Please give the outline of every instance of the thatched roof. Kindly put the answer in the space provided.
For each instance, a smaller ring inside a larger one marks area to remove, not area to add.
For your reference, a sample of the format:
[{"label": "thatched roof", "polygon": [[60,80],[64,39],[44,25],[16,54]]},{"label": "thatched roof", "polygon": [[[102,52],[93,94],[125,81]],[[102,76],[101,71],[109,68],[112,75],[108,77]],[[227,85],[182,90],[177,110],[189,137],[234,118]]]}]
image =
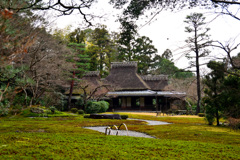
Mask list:
[{"label": "thatched roof", "polygon": [[90,71],[86,73],[85,74],[82,78],[82,80],[88,82],[92,87],[96,87],[100,85],[101,81],[100,83],[100,72],[98,71]]},{"label": "thatched roof", "polygon": [[150,89],[150,88],[137,73],[137,62],[133,61],[129,62],[113,62],[111,65],[111,70],[109,76],[108,76],[104,79],[114,87],[114,90],[145,90]]},{"label": "thatched roof", "polygon": [[146,76],[141,76],[141,77],[147,84],[151,89],[156,91],[159,90],[167,90],[168,82],[168,76],[166,75],[144,75]]},{"label": "thatched roof", "polygon": [[[88,72],[84,75],[81,81],[79,82],[78,89],[74,89],[73,93],[74,95],[83,94],[83,87],[86,86],[88,87],[84,90],[90,95],[96,88],[100,88],[94,93],[94,97],[109,96],[107,97],[128,96],[159,96],[181,98],[186,96],[186,93],[173,91],[172,89],[169,89],[168,82],[168,75],[153,75],[139,76],[137,73],[137,62],[113,62],[111,65],[111,70],[109,76],[102,80],[98,71],[94,71]],[[99,87],[100,86],[108,86],[106,87]]]}]

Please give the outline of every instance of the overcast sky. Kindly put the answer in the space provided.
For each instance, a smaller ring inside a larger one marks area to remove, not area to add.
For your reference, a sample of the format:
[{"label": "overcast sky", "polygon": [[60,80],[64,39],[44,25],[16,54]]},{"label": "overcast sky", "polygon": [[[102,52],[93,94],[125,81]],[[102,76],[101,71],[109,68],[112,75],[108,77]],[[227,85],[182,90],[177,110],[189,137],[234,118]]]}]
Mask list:
[{"label": "overcast sky", "polygon": [[[193,10],[185,10],[172,12],[166,11],[162,11],[156,18],[156,19],[149,24],[139,29],[139,34],[142,36],[146,36],[150,38],[153,42],[154,46],[158,49],[158,54],[163,54],[164,50],[169,49],[173,52],[175,64],[180,68],[184,68],[188,66],[188,62],[181,53],[183,50],[178,49],[185,44],[184,42],[189,35],[183,31],[186,26],[186,23],[184,23],[185,17],[191,13],[196,12],[203,13],[206,18],[206,22],[210,22],[205,26],[211,29],[209,33],[212,39],[220,41],[223,43],[227,43],[227,41],[236,39],[235,44],[240,42],[240,21],[234,19],[228,16],[219,16],[215,19],[217,15],[209,12],[211,10],[195,9]],[[105,15],[103,19],[97,20],[95,22],[107,25],[108,30],[113,31],[118,31],[119,24],[115,20],[117,19],[116,15],[122,12],[115,9],[105,1],[102,1],[95,5],[95,7],[91,11],[98,15]],[[64,16],[57,18],[55,23],[58,28],[63,28],[68,25],[72,25],[74,29],[74,27],[81,27],[81,20],[78,15],[75,14],[70,16]],[[213,50],[212,55],[216,54],[219,56],[224,54],[224,52],[217,50]],[[145,24],[146,19],[143,19],[143,21],[140,21],[140,24]],[[236,51],[235,54],[238,52]]]}]

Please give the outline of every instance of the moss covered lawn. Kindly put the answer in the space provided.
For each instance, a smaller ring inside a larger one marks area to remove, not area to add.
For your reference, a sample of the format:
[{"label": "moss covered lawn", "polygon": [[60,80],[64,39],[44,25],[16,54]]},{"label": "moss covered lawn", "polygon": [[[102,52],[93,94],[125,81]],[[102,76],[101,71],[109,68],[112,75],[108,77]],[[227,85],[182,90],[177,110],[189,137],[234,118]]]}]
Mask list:
[{"label": "moss covered lawn", "polygon": [[[83,118],[83,116],[67,117],[31,118],[18,116],[1,118],[0,121],[0,160],[8,159],[38,159],[104,159],[206,159],[231,159],[235,160],[240,159],[240,132],[231,130],[226,127],[219,127],[207,125],[203,118],[173,117],[158,117],[147,115],[128,114],[130,118],[154,120],[169,122],[174,123],[169,125],[149,126],[144,122],[136,120],[104,120]],[[85,126],[94,126],[119,125],[122,123],[126,123],[129,129],[149,134],[156,137],[156,139],[141,138],[121,136],[106,136],[102,133],[87,129],[81,128]]]}]

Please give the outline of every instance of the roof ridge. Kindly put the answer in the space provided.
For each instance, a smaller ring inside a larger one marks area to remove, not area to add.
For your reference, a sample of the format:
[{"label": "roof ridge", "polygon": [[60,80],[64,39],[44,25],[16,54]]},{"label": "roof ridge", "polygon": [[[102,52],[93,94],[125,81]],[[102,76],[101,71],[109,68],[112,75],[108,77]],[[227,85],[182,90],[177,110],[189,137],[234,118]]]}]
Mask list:
[{"label": "roof ridge", "polygon": [[86,72],[84,76],[87,77],[99,76],[100,74],[100,72],[98,71],[90,71]]},{"label": "roof ridge", "polygon": [[149,80],[153,81],[160,80],[168,80],[168,76],[166,75],[142,75],[141,78],[145,81],[149,81]]},{"label": "roof ridge", "polygon": [[112,62],[111,64],[111,68],[126,67],[137,67],[137,63],[139,62],[135,61],[129,61],[127,62]]}]

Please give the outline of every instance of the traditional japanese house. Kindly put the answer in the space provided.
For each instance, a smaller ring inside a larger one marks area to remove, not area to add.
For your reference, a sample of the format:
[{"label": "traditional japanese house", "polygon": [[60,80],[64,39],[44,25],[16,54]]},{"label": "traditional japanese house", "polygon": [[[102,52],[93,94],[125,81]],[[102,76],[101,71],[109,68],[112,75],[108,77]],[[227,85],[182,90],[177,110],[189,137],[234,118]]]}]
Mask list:
[{"label": "traditional japanese house", "polygon": [[[123,110],[146,111],[160,111],[165,112],[170,109],[185,109],[184,99],[186,94],[182,92],[176,92],[169,88],[168,83],[168,75],[150,75],[140,76],[137,72],[137,62],[132,61],[130,62],[112,62],[111,67],[110,74],[104,79],[100,79],[99,72],[90,72],[86,74],[83,78],[85,86],[89,85],[88,92],[90,93],[94,91],[97,87],[99,88],[93,97],[97,97],[106,100],[111,104],[109,110]],[[74,96],[83,93],[83,89],[74,90]],[[106,87],[100,87],[104,85]]]},{"label": "traditional japanese house", "polygon": [[186,94],[182,92],[178,92],[174,91],[168,87],[168,76],[164,75],[151,75],[141,76],[137,74],[137,62],[113,62],[111,65],[111,69],[110,73],[108,77],[106,77],[105,81],[113,86],[112,91],[107,92],[107,95],[110,99],[110,109],[119,110],[132,110],[153,111],[151,110],[158,111],[166,111],[170,109],[183,109],[184,105],[184,98]]}]

